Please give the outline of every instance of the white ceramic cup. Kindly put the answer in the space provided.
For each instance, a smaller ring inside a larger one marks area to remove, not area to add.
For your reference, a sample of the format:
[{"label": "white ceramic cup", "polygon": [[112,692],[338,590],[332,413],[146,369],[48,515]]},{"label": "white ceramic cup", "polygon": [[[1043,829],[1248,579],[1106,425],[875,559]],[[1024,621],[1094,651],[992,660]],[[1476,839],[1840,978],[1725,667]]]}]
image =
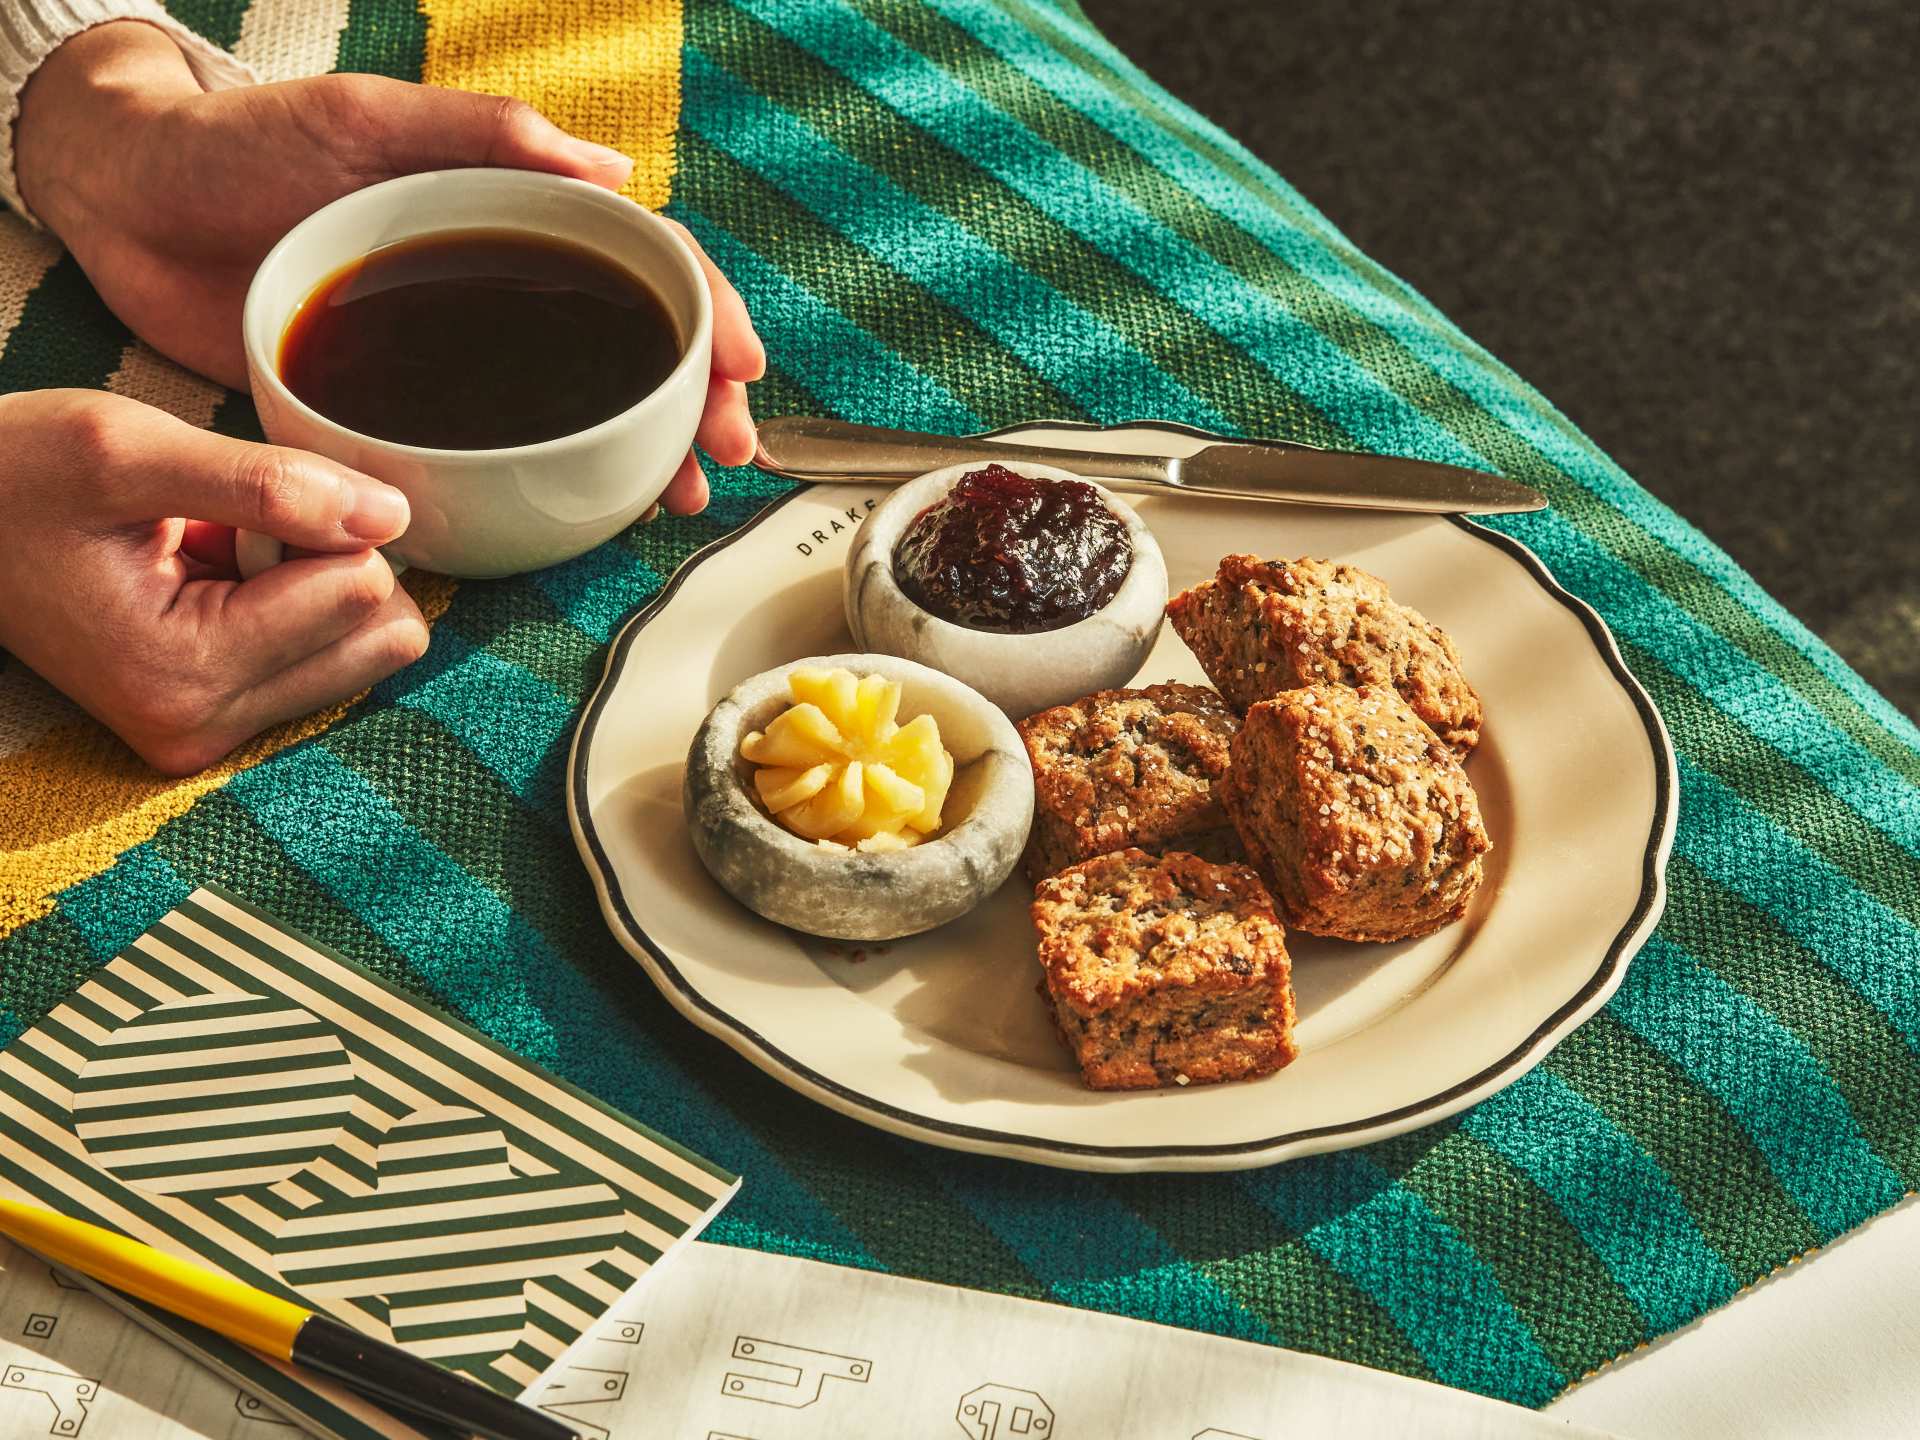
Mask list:
[{"label": "white ceramic cup", "polygon": [[[575,179],[508,169],[464,169],[421,173],[377,184],[334,201],[296,225],[263,260],[252,281],[243,312],[244,342],[253,399],[266,435],[276,444],[316,452],[403,490],[412,506],[410,528],[384,552],[403,563],[461,577],[486,578],[525,572],[575,557],[617,533],[656,501],[689,449],[707,398],[713,309],[705,278],[691,249],[666,222],[622,197]],[[315,288],[343,267],[384,245],[424,235],[476,229],[521,231],[582,245],[631,271],[661,296],[683,339],[682,358],[665,381],[628,410],[576,434],[524,446],[486,450],[453,450],[394,443],[355,432],[321,415],[292,394],[279,376],[279,349],[290,319]],[[243,557],[260,555],[258,537],[243,537]]]}]

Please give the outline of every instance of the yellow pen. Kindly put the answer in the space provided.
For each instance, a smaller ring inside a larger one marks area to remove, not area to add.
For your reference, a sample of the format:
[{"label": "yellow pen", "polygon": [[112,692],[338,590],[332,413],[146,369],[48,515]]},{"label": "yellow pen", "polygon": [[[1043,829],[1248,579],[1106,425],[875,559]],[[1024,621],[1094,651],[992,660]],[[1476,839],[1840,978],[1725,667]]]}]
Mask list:
[{"label": "yellow pen", "polygon": [[107,1229],[0,1196],[0,1231],[53,1261],[209,1329],[262,1354],[328,1375],[368,1398],[491,1440],[577,1440],[577,1433],[567,1424],[319,1313]]}]

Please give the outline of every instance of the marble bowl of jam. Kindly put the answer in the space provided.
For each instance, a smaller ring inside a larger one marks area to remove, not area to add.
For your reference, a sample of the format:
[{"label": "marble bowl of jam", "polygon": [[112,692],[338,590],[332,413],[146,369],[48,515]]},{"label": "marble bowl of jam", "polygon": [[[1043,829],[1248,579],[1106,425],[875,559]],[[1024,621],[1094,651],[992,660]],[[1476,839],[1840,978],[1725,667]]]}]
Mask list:
[{"label": "marble bowl of jam", "polygon": [[897,488],[870,513],[852,542],[846,563],[844,596],[847,619],[858,648],[912,659],[960,679],[1015,718],[1131,681],[1155,644],[1169,594],[1164,559],[1151,534],[1129,506],[1098,485],[1049,466],[974,463],[938,469]]}]

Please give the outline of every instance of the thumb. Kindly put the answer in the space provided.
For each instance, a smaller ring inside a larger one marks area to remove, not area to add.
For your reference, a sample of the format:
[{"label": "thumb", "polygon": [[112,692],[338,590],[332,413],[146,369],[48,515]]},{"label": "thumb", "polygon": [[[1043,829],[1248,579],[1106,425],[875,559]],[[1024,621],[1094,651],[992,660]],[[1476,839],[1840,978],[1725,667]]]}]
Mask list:
[{"label": "thumb", "polygon": [[525,102],[512,98],[383,80],[395,93],[380,98],[381,141],[387,165],[395,175],[440,168],[486,166],[542,171],[584,180],[608,189],[618,189],[632,171],[633,161],[615,150],[569,134]]},{"label": "thumb", "polygon": [[111,486],[121,521],[140,521],[179,516],[264,533],[289,544],[317,551],[353,551],[387,543],[405,531],[411,515],[404,493],[375,479],[309,452],[233,439],[157,413],[158,424]]}]

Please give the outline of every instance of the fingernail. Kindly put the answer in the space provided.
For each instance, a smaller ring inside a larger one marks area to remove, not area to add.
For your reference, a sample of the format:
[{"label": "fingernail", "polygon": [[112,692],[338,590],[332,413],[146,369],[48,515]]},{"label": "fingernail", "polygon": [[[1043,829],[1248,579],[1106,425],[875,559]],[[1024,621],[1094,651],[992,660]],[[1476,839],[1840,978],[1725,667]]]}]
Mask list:
[{"label": "fingernail", "polygon": [[634,163],[632,159],[615,149],[575,137],[570,137],[570,147],[572,152],[581,163],[597,168],[618,168],[623,179],[632,169]]},{"label": "fingernail", "polygon": [[357,538],[377,543],[389,541],[403,532],[410,521],[410,509],[406,496],[398,489],[370,480],[353,483],[350,507],[342,523],[345,529]]},{"label": "fingernail", "polygon": [[656,502],[644,512],[640,518],[640,524],[650,524],[661,514],[661,506]]}]

